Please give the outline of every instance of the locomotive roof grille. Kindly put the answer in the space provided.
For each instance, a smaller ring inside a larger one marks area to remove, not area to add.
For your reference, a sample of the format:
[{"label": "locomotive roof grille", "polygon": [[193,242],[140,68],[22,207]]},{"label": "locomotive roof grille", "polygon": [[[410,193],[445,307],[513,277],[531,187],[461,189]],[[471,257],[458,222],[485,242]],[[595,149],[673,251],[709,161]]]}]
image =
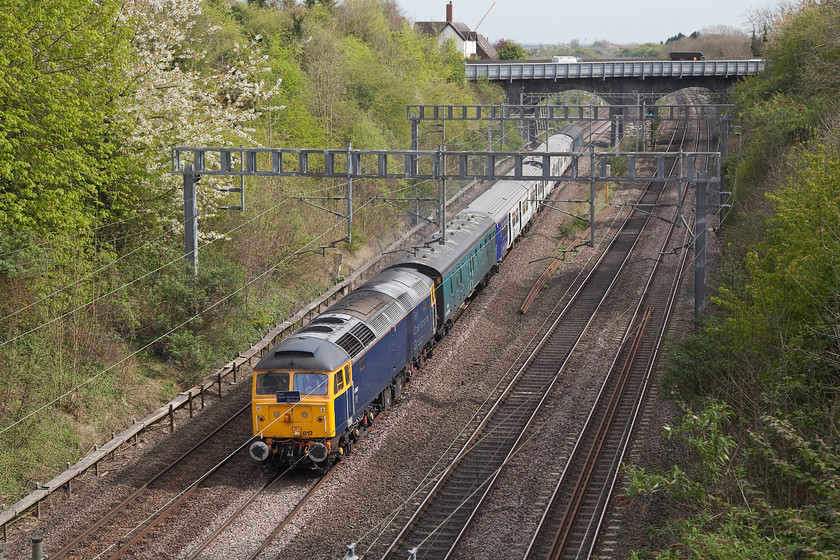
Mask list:
[{"label": "locomotive roof grille", "polygon": [[340,337],[335,343],[344,349],[352,358],[358,355],[376,339],[375,334],[363,323],[357,323],[351,330]]},{"label": "locomotive roof grille", "polygon": [[333,317],[319,317],[312,321],[312,324],[343,324],[347,321],[343,318],[331,316]]},{"label": "locomotive roof grille", "polygon": [[342,348],[353,358],[359,354],[364,350],[364,346],[356,337],[349,333],[344,333],[335,343]]},{"label": "locomotive roof grille", "polygon": [[362,343],[366,346],[373,342],[376,338],[372,331],[363,323],[359,323],[352,328],[351,327],[350,333],[357,337]]},{"label": "locomotive roof grille", "polygon": [[311,324],[302,328],[298,332],[300,333],[307,332],[311,332],[332,333],[334,328],[325,325],[319,324]]},{"label": "locomotive roof grille", "polygon": [[392,325],[396,324],[403,317],[404,313],[401,306],[396,303],[393,303],[384,309],[383,313],[390,321]]},{"label": "locomotive roof grille", "polygon": [[389,325],[388,318],[383,314],[379,314],[370,321],[371,325],[377,333],[384,334],[390,327],[390,323]]},{"label": "locomotive roof grille", "polygon": [[417,281],[412,288],[419,297],[421,302],[430,292],[430,288],[422,281]]},{"label": "locomotive roof grille", "polygon": [[406,313],[410,312],[414,308],[416,304],[410,293],[405,293],[400,295],[397,301]]}]

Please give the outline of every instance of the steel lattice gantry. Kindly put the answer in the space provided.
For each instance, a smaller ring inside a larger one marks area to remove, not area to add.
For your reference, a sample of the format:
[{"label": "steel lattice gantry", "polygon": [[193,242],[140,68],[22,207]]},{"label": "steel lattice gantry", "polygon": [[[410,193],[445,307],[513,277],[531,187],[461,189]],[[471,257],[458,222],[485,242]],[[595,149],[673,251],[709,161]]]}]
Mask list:
[{"label": "steel lattice gantry", "polygon": [[[590,181],[590,224],[594,224],[595,187],[597,182],[645,183],[651,181],[693,183],[698,187],[697,196],[704,198],[702,212],[705,213],[705,193],[709,184],[721,184],[721,152],[596,152],[593,145],[588,152],[524,152],[385,150],[267,148],[223,147],[181,147],[172,148],[171,173],[184,176],[185,224],[185,253],[192,266],[197,267],[197,216],[195,210],[195,183],[202,176],[211,175],[228,176],[338,178],[352,179],[378,178],[434,180],[444,184],[449,180],[540,180],[557,182]],[[567,174],[552,173],[550,163],[551,157],[569,157],[571,162]],[[608,161],[625,160],[627,172],[622,175],[608,175]],[[439,222],[445,239],[445,186],[440,192]],[[496,163],[510,157],[514,163],[511,171],[502,175],[496,172]],[[678,173],[669,177],[666,162],[678,160]],[[348,188],[348,229],[352,218],[352,202]],[[704,232],[697,231],[695,242],[705,246]],[[695,162],[702,157],[703,168],[712,170],[712,174],[697,169]],[[588,172],[582,172],[581,160],[588,162]],[[699,266],[694,273],[704,276],[705,271]],[[541,174],[533,174],[533,166],[540,167]],[[526,166],[531,166],[531,173],[525,173]],[[704,286],[704,279],[694,282]]]},{"label": "steel lattice gantry", "polygon": [[648,102],[638,105],[631,104],[611,105],[526,104],[516,105],[408,105],[406,114],[410,120],[424,121],[429,120],[440,121],[444,120],[467,121],[534,120],[609,121],[613,119],[616,112],[629,109],[634,110],[661,121],[668,120],[682,121],[720,119],[722,115],[734,113],[734,104],[659,105]]},{"label": "steel lattice gantry", "polygon": [[[379,178],[433,180],[496,180],[504,178],[512,180],[539,179],[559,182],[587,180],[618,182],[645,182],[649,181],[680,182],[695,182],[698,178],[694,163],[697,158],[705,158],[717,172],[705,180],[717,183],[720,173],[720,152],[595,152],[594,148],[587,152],[520,152],[332,149],[258,148],[228,147],[184,147],[172,148],[172,173],[199,177],[206,175],[325,178]],[[607,161],[613,157],[627,161],[627,173],[623,176],[606,176]],[[550,157],[571,157],[570,175],[551,173]],[[681,163],[679,175],[669,177],[665,171],[665,160],[678,158]],[[496,163],[508,158],[513,161],[513,170],[503,175],[496,172]],[[582,159],[594,164],[595,173],[581,173],[579,163]],[[540,165],[542,174],[523,173],[524,165]],[[639,167],[648,162],[655,162],[654,174],[644,174]],[[232,164],[231,155],[243,154],[243,161],[238,165]],[[188,171],[185,167],[186,163],[193,165]],[[444,170],[444,158],[448,163]]]}]

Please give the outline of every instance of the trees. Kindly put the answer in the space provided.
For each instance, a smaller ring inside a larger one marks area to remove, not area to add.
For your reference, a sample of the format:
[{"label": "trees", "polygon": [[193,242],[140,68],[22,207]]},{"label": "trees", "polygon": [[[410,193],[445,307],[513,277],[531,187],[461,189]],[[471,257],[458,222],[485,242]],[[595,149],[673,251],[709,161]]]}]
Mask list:
[{"label": "trees", "polygon": [[514,41],[506,39],[499,39],[494,45],[497,51],[497,57],[501,60],[524,60],[526,57],[523,47],[518,43]]},{"label": "trees", "polygon": [[737,158],[730,161],[730,169],[737,169],[738,202],[723,231],[728,243],[718,292],[713,301],[715,315],[694,335],[677,344],[664,371],[664,384],[687,408],[681,425],[694,431],[685,442],[695,453],[693,461],[659,477],[636,471],[633,477],[649,490],[663,489],[688,514],[672,527],[674,539],[681,544],[658,558],[835,558],[840,536],[837,526],[840,423],[837,386],[840,381],[840,201],[840,141],[836,69],[840,63],[840,51],[833,40],[840,25],[840,10],[835,3],[804,2],[781,6],[766,36],[767,71],[737,87],[736,103],[744,134]]},{"label": "trees", "polygon": [[[215,213],[232,179],[204,176],[198,184],[201,241],[231,240],[204,246],[197,277],[183,268],[181,177],[170,172],[173,145],[228,145],[318,147],[407,147],[412,134],[404,109],[409,103],[474,103],[467,90],[463,60],[454,48],[414,34],[393,1],[355,0],[351,2],[271,0],[236,2],[221,0],[0,0],[0,229],[0,356],[6,365],[0,373],[0,473],[0,501],[10,503],[29,487],[28,480],[45,478],[99,440],[97,430],[108,433],[169,395],[172,386],[185,385],[242,350],[254,334],[288,315],[334,280],[318,258],[301,248],[326,231],[344,228],[340,221],[285,197],[311,190],[341,191],[344,185],[247,178],[247,209],[240,213]],[[354,241],[390,232],[401,218],[394,209],[370,202],[354,213]],[[354,184],[355,199],[365,201],[407,186],[397,180]],[[55,402],[56,396],[75,387],[72,397]],[[463,125],[455,124],[449,133],[455,142]],[[48,403],[42,414],[28,415]]]},{"label": "trees", "polygon": [[124,179],[129,165],[122,151],[125,136],[131,133],[120,99],[129,84],[126,70],[131,64],[130,29],[119,16],[119,2],[77,0],[34,2],[15,0],[8,2],[0,14],[0,104],[3,108],[3,117],[0,121],[0,227],[6,230],[29,230],[42,237],[57,229],[66,232],[86,229],[93,224],[95,212],[112,210],[121,204],[120,193],[111,189],[117,179]]}]

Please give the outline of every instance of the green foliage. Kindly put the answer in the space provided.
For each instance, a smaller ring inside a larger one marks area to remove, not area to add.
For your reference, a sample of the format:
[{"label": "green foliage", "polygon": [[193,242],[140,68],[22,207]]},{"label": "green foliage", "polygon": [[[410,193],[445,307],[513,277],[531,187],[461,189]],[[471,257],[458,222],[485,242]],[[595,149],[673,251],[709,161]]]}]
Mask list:
[{"label": "green foliage", "polygon": [[[501,100],[501,89],[488,83],[468,88],[462,57],[452,45],[417,36],[391,3],[368,0],[303,2],[206,0],[202,15],[179,19],[155,10],[156,3],[128,3],[141,16],[126,22],[117,17],[124,5],[114,1],[50,0],[32,3],[13,0],[0,15],[0,104],[0,285],[5,296],[0,304],[0,341],[11,341],[0,349],[6,367],[0,372],[0,430],[73,388],[72,394],[0,436],[0,470],[0,496],[6,504],[84,452],[98,441],[97,431],[111,432],[235,356],[335,281],[322,256],[307,251],[343,236],[345,224],[315,208],[280,201],[298,194],[339,194],[344,185],[270,179],[248,180],[246,212],[218,214],[218,184],[205,177],[199,184],[200,211],[202,243],[197,277],[187,272],[182,261],[180,181],[169,173],[168,147],[174,144],[252,143],[288,147],[406,148],[410,142],[410,125],[405,112],[407,104],[475,103],[475,91],[495,104]],[[353,247],[338,249],[354,251],[398,226],[402,216],[390,206],[369,203],[354,214]],[[353,184],[357,201],[408,189],[404,181],[360,181]],[[480,145],[483,138],[457,123],[446,131],[457,144]],[[521,148],[521,136],[507,133],[504,149]],[[166,38],[145,33],[168,23]],[[412,189],[427,195],[435,186],[423,185]],[[152,63],[143,45],[155,51]]]},{"label": "green foliage", "polygon": [[523,47],[517,42],[502,39],[497,44],[497,58],[500,60],[524,60],[526,57]]},{"label": "green foliage", "polygon": [[0,276],[17,277],[31,276],[43,271],[43,267],[45,256],[43,251],[37,244],[34,233],[28,230],[20,230],[10,226],[0,230]]},{"label": "green foliage", "polygon": [[616,53],[617,57],[623,58],[642,59],[652,59],[667,58],[669,49],[665,48],[661,45],[653,43],[643,43],[645,44],[622,48]]},{"label": "green foliage", "polygon": [[737,98],[744,135],[738,153],[729,163],[739,192],[734,224],[726,224],[728,244],[713,302],[716,315],[701,323],[698,333],[676,344],[663,371],[664,389],[686,406],[688,412],[675,432],[693,453],[693,460],[661,474],[633,470],[631,492],[663,492],[687,513],[667,528],[675,544],[666,554],[638,553],[638,558],[836,558],[840,546],[839,501],[840,446],[838,392],[840,361],[840,150],[836,129],[838,100],[835,68],[840,62],[840,50],[824,37],[837,35],[840,13],[835,3],[805,4],[770,35],[765,47],[768,71],[738,87]]},{"label": "green foliage", "polygon": [[[671,523],[666,530],[679,544],[664,553],[638,552],[635,557],[664,559],[685,558],[753,558],[764,559],[803,558],[830,558],[840,547],[840,525],[838,519],[840,500],[838,493],[840,455],[821,439],[811,440],[805,438],[787,422],[771,416],[764,416],[747,443],[739,448],[733,439],[724,433],[732,412],[719,403],[710,402],[698,412],[686,415],[677,430],[666,428],[666,437],[679,439],[699,456],[690,473],[674,466],[667,474],[651,474],[638,467],[628,468],[628,495],[633,498],[641,493],[665,492],[668,497],[688,508],[687,515]],[[755,458],[762,460],[766,471],[748,476],[749,462]]]},{"label": "green foliage", "polygon": [[116,19],[120,3],[109,0],[93,3],[83,0],[40,2],[14,0],[5,4],[0,17],[0,104],[3,108],[3,118],[0,122],[0,227],[30,229],[43,235],[59,228],[65,232],[87,229],[94,221],[95,212],[119,206],[119,198],[126,195],[117,179],[124,179],[130,166],[121,151],[120,139],[126,134],[117,101],[126,86],[124,69],[128,61],[128,29]]},{"label": "green foliage", "polygon": [[796,96],[805,96],[810,103],[821,103],[828,98],[836,96],[840,82],[838,71],[840,63],[840,46],[830,41],[826,41],[826,37],[837,36],[840,31],[840,6],[833,2],[827,2],[803,11],[783,29],[773,41],[767,44],[766,57],[770,61],[766,75],[762,74],[760,84],[764,91],[784,91]]},{"label": "green foliage", "polygon": [[479,103],[486,104],[499,104],[503,102],[504,96],[504,89],[498,84],[490,81],[486,76],[482,76],[476,81],[471,83],[471,88]]}]

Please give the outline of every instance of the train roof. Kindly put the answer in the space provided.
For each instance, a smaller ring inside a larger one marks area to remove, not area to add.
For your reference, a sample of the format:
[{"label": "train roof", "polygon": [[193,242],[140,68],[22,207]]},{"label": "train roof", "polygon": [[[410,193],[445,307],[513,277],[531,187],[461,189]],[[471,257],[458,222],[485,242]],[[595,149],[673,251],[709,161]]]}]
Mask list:
[{"label": "train roof", "polygon": [[490,216],[495,224],[502,220],[510,210],[514,206],[520,201],[533,181],[507,180],[500,180],[493,185],[493,187],[475,199],[464,211],[482,213]]},{"label": "train roof", "polygon": [[564,135],[568,136],[572,138],[582,137],[584,133],[583,128],[578,125],[571,124],[563,126],[558,132],[558,135]]},{"label": "train roof", "polygon": [[547,149],[545,141],[538,145],[533,151],[536,154],[540,152],[557,152],[570,151],[574,139],[583,135],[583,129],[576,125],[566,125],[556,133],[549,137]]},{"label": "train roof", "polygon": [[457,214],[446,226],[446,243],[440,243],[440,233],[436,233],[427,237],[424,241],[422,246],[415,249],[414,254],[409,254],[398,262],[395,266],[415,268],[422,272],[434,271],[434,275],[443,277],[452,270],[465,255],[488,233],[494,228],[495,222],[485,213],[475,212],[464,210]]},{"label": "train roof", "polygon": [[294,334],[281,342],[259,361],[254,370],[297,370],[320,371],[333,371],[349,360],[350,356],[343,348],[329,341],[311,336]]},{"label": "train roof", "polygon": [[256,369],[305,369],[319,371],[331,371],[338,368],[350,358],[355,358],[404,318],[406,314],[430,296],[434,282],[429,278],[416,270],[391,267],[382,272],[344,297],[275,347],[258,363]]},{"label": "train roof", "polygon": [[[356,289],[333,305],[313,322],[333,316],[348,315],[364,321],[374,327],[375,332],[384,333],[407,313],[431,294],[433,283],[431,279],[415,270],[396,267],[390,267]],[[383,322],[383,316],[391,319]],[[375,328],[381,323],[381,328]]]}]

